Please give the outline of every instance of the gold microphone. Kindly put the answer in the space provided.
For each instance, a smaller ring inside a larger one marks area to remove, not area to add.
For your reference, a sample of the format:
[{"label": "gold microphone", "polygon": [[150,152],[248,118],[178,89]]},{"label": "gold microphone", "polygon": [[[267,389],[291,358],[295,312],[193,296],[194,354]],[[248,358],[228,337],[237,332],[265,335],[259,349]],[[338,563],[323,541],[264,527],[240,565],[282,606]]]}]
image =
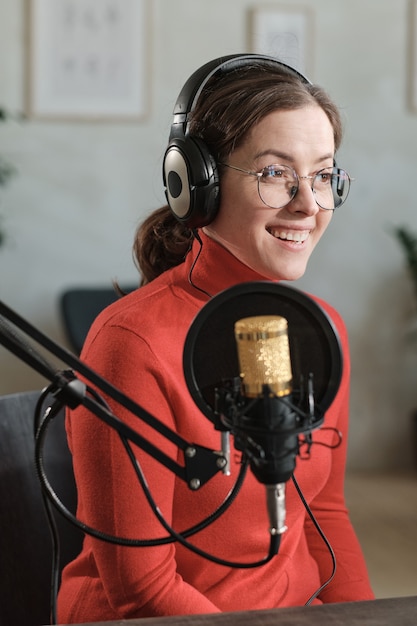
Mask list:
[{"label": "gold microphone", "polygon": [[[242,383],[243,395],[248,398],[261,398],[265,393],[266,385],[268,386],[269,396],[273,398],[283,398],[290,395],[292,391],[292,375],[287,320],[281,316],[264,315],[239,319],[235,324],[235,337],[237,345],[239,366]],[[285,523],[286,514],[285,499],[285,482],[279,482],[272,484],[265,484],[271,534],[281,534],[287,530]]]},{"label": "gold microphone", "polygon": [[264,315],[244,318],[235,322],[235,337],[237,342],[239,363],[244,392],[245,396],[250,398],[259,397],[263,392],[264,384],[268,385],[272,393],[279,397],[289,395],[292,391],[292,377],[288,333],[288,323],[284,317],[278,316]]}]

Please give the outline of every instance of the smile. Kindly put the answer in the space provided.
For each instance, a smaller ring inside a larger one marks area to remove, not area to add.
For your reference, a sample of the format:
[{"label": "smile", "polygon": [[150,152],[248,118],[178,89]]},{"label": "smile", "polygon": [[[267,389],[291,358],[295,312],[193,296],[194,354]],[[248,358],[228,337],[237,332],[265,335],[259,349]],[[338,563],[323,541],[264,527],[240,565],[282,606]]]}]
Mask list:
[{"label": "smile", "polygon": [[301,244],[309,237],[310,231],[286,231],[269,228],[268,231],[270,234],[276,238],[283,240]]}]

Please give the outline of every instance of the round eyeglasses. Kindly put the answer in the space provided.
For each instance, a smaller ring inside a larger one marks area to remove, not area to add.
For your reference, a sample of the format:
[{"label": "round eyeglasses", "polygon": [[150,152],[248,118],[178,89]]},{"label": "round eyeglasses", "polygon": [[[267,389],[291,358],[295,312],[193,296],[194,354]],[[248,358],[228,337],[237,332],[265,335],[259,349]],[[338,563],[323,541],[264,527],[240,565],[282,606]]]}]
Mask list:
[{"label": "round eyeglasses", "polygon": [[322,169],[312,176],[299,176],[293,168],[285,165],[275,164],[264,167],[261,171],[257,172],[243,169],[229,164],[221,163],[223,166],[257,177],[258,193],[262,202],[270,208],[279,209],[284,207],[292,201],[298,192],[300,180],[311,180],[311,188],[317,205],[323,210],[333,210],[341,206],[348,197],[351,179],[346,171],[336,166]]}]

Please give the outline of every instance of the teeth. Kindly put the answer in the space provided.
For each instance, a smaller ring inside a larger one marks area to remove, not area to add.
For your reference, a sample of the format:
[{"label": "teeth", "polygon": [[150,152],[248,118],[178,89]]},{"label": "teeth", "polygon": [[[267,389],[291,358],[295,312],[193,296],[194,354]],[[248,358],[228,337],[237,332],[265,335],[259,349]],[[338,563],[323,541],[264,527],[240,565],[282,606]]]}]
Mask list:
[{"label": "teeth", "polygon": [[309,231],[295,231],[291,232],[271,230],[271,234],[275,237],[281,239],[295,242],[300,243],[304,242],[307,238],[309,234]]}]

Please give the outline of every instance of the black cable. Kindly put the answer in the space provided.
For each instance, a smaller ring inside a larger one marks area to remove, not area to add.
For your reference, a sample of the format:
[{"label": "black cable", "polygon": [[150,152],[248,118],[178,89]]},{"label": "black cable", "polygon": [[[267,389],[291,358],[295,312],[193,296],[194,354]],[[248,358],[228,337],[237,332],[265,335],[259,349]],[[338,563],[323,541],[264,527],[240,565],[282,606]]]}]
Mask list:
[{"label": "black cable", "polygon": [[170,526],[161,513],[152,497],[145,478],[138,462],[134,454],[128,441],[120,434],[122,441],[136,471],[139,480],[149,503],[154,513],[158,520],[172,537],[186,548],[198,555],[214,563],[227,567],[245,569],[254,568],[267,564],[278,552],[282,535],[271,533],[269,551],[267,556],[258,561],[249,563],[237,562],[233,562],[222,559],[206,552],[187,541],[184,536],[178,533]]},{"label": "black cable", "polygon": [[99,539],[112,543],[134,547],[157,546],[177,541],[192,551],[214,562],[228,567],[243,568],[252,568],[260,566],[266,563],[278,553],[280,539],[280,535],[271,535],[270,549],[268,555],[260,561],[249,563],[238,563],[225,561],[201,550],[189,543],[186,539],[202,530],[215,521],[232,503],[240,490],[247,472],[248,462],[243,463],[237,479],[233,487],[221,505],[205,519],[192,527],[180,533],[176,532],[166,521],[161,514],[152,496],[137,460],[127,439],[119,434],[121,440],[125,447],[150,506],[157,518],[168,533],[167,537],[151,539],[133,539],[113,536],[91,527],[77,519],[64,505],[53,489],[46,475],[43,460],[43,449],[47,428],[61,407],[57,403],[53,408],[45,412],[43,419],[38,425],[36,434],[35,459],[38,475],[43,489],[49,499],[47,509],[49,513],[48,519],[51,523],[51,530],[55,554],[54,561],[54,575],[51,590],[53,603],[55,603],[58,583],[59,559],[59,537],[56,533],[56,524],[50,508],[51,502],[64,517],[87,534]]},{"label": "black cable", "polygon": [[329,551],[332,561],[333,566],[331,575],[329,577],[310,597],[305,604],[305,606],[309,606],[316,597],[328,586],[335,576],[337,564],[335,554],[331,545],[320,526],[306,500],[296,479],[293,474],[292,479],[293,483],[304,506],[310,518],[319,534]]},{"label": "black cable", "polygon": [[[41,488],[41,492],[49,530],[50,531],[52,547],[51,554],[51,570],[50,593],[50,624],[57,624],[57,598],[60,580],[61,560],[61,550],[60,537],[53,506],[46,489]],[[42,409],[47,397],[50,395],[50,386],[42,391],[35,408],[34,421],[34,430],[35,442],[38,435],[39,430],[45,420],[48,419],[48,423],[57,416],[64,406],[60,401],[55,401],[52,406],[48,406],[42,417]],[[98,397],[92,389],[92,392]],[[41,487],[43,486],[41,480]]]},{"label": "black cable", "polygon": [[191,267],[189,272],[188,279],[189,284],[194,288],[199,291],[211,298],[214,297],[209,292],[198,286],[193,282],[192,275],[203,248],[203,243],[197,229],[192,230],[193,235],[198,242],[200,247]]},{"label": "black cable", "polygon": [[[37,430],[35,445],[35,462],[38,475],[42,488],[53,505],[67,520],[87,534],[104,541],[130,547],[149,547],[161,545],[176,541],[176,536],[170,536],[151,539],[135,539],[119,537],[105,533],[87,525],[74,516],[61,501],[49,481],[44,467],[43,452],[47,429],[51,420],[54,416],[50,410],[44,417]],[[222,515],[233,502],[240,490],[247,472],[247,464],[243,464],[234,485],[227,495],[225,499],[213,513],[209,516],[192,527],[181,532],[178,536],[189,537],[199,532],[211,524]]]}]

